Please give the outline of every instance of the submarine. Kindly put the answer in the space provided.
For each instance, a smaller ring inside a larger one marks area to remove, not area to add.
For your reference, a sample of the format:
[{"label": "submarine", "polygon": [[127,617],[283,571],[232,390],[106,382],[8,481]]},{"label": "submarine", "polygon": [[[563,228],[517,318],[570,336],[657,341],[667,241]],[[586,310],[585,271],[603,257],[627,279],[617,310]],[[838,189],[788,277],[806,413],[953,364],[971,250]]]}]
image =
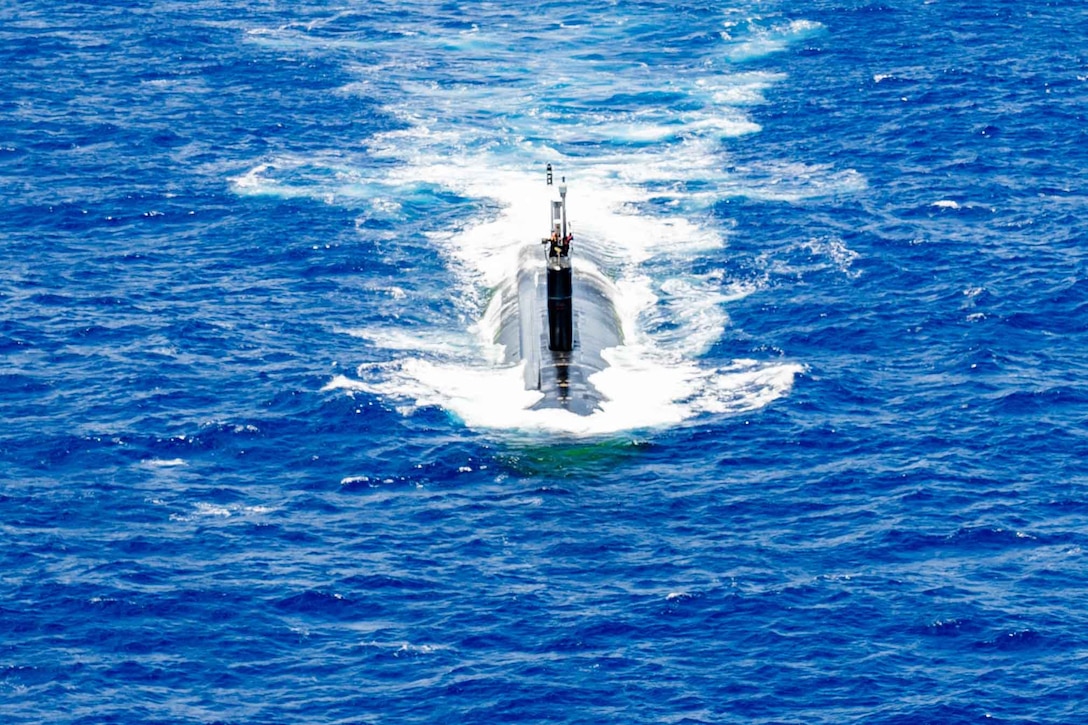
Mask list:
[{"label": "submarine", "polygon": [[505,364],[524,363],[525,389],[541,391],[542,397],[531,409],[558,408],[580,415],[589,415],[599,410],[607,399],[591,380],[591,376],[609,366],[601,352],[624,342],[613,299],[614,287],[587,255],[574,260],[574,238],[567,220],[567,184],[564,176],[555,187],[552,165],[546,167],[547,186],[558,191],[558,200],[553,190],[549,204],[549,235],[542,239],[543,255],[536,244],[528,244],[520,252],[517,277],[499,290],[499,325],[494,342],[503,346]]}]

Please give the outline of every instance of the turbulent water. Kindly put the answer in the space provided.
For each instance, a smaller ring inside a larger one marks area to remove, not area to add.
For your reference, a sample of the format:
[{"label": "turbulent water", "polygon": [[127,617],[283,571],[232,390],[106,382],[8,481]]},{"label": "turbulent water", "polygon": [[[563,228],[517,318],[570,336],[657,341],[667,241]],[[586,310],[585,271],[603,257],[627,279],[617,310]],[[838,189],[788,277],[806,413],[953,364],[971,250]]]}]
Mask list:
[{"label": "turbulent water", "polygon": [[[729,723],[1081,723],[1088,711],[1088,561],[1088,242],[1084,234],[1088,197],[1088,5],[1050,2],[568,2],[80,2],[0,2],[0,177],[3,220],[0,238],[0,718],[6,723]],[[546,162],[567,179],[577,258],[611,289],[623,337],[593,381],[606,400],[592,416],[542,409],[499,343],[498,292],[516,278],[520,257],[548,231]]]}]

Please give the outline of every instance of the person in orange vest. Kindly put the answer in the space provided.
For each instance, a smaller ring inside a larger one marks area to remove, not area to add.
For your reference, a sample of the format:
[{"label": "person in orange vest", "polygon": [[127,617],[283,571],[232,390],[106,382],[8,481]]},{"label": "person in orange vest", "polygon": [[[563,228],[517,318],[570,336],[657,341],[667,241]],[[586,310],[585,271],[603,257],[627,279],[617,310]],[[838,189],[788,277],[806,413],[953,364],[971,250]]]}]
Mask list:
[{"label": "person in orange vest", "polygon": [[556,227],[553,231],[550,239],[544,241],[547,243],[550,242],[549,251],[549,256],[553,257],[557,257],[560,255],[561,245],[559,231]]}]

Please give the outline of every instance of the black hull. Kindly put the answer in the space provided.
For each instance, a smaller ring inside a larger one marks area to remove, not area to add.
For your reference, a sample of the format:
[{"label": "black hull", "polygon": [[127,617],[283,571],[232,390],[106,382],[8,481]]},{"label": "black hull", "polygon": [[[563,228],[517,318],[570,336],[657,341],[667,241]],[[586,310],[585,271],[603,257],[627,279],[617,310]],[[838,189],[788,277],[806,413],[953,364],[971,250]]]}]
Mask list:
[{"label": "black hull", "polygon": [[549,336],[549,349],[554,352],[570,352],[573,348],[573,341],[572,270],[568,259],[555,262],[549,261],[546,272],[547,284],[547,309]]},{"label": "black hull", "polygon": [[[495,341],[505,346],[505,358],[508,363],[525,362],[525,388],[542,391],[543,397],[533,409],[560,408],[581,415],[588,415],[599,409],[605,398],[588,378],[607,367],[601,351],[622,344],[622,334],[607,280],[579,269],[572,269],[567,260],[565,269],[550,270],[535,260],[524,258],[516,284],[501,290],[499,330]],[[570,295],[552,295],[557,290],[562,291],[567,284]]]}]

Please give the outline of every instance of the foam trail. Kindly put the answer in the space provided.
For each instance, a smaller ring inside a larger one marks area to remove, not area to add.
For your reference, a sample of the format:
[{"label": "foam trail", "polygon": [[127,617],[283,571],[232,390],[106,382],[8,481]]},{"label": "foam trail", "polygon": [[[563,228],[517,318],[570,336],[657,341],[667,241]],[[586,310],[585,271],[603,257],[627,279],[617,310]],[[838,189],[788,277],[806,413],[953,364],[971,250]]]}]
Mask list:
[{"label": "foam trail", "polygon": [[[380,94],[399,127],[362,140],[356,159],[343,152],[316,159],[275,158],[233,179],[237,192],[308,196],[402,223],[448,192],[465,201],[467,213],[427,237],[455,282],[451,293],[472,321],[456,330],[356,330],[394,359],[361,365],[354,378],[336,377],[327,388],[374,393],[406,411],[431,405],[443,407],[473,428],[595,435],[679,424],[702,415],[754,410],[786,394],[802,366],[791,362],[744,360],[721,364],[702,359],[727,328],[726,304],[758,289],[758,285],[737,285],[708,269],[726,246],[727,231],[709,211],[723,195],[777,196],[793,200],[864,188],[864,179],[854,172],[793,165],[729,173],[722,140],[761,131],[746,110],[763,102],[763,90],[786,79],[782,74],[732,70],[730,63],[771,54],[820,34],[822,27],[812,22],[723,24],[720,48],[708,47],[703,57],[682,58],[667,54],[631,57],[633,27],[609,9],[596,11],[596,22],[565,26],[543,10],[531,28],[513,29],[482,9],[471,32],[460,33],[423,21],[414,35],[405,36],[391,20],[388,39],[367,40],[365,55],[355,38],[315,36],[321,26],[255,31],[249,40],[275,48],[340,55],[358,78],[340,92]],[[545,234],[549,194],[541,176],[546,161],[569,179],[568,201],[578,260],[604,276],[622,342],[598,351],[605,365],[589,379],[601,395],[600,408],[590,415],[534,408],[542,394],[525,388],[524,363],[514,364],[500,338],[503,319],[495,298],[519,276],[522,250]],[[420,82],[420,63],[436,75],[435,57],[443,58],[443,82]]]}]

